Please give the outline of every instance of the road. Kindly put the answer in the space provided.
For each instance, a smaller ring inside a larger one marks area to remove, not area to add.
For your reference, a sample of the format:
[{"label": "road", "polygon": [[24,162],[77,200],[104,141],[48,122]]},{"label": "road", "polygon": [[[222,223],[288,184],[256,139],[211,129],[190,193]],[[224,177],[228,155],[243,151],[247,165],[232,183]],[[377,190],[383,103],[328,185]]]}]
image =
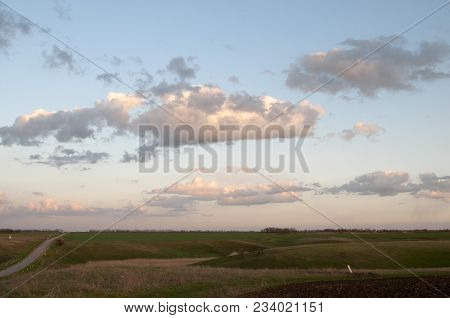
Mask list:
[{"label": "road", "polygon": [[42,243],[23,259],[17,263],[5,269],[0,271],[0,277],[5,277],[20,271],[37,260],[40,256],[46,252],[46,251],[55,240],[63,236],[65,234],[63,234],[56,237],[48,239]]}]

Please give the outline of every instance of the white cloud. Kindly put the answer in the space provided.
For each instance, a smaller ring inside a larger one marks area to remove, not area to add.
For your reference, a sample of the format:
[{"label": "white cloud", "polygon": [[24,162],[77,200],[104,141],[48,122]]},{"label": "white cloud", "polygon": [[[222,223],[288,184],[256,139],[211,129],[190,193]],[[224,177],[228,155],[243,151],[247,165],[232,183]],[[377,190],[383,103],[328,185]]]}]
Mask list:
[{"label": "white cloud", "polygon": [[363,136],[367,138],[371,138],[374,136],[379,135],[385,132],[385,129],[373,123],[364,123],[360,121],[359,121],[351,128],[353,129],[346,129],[342,131],[340,135],[344,140],[349,141],[350,141],[357,136]]},{"label": "white cloud", "polygon": [[61,203],[56,200],[52,198],[46,198],[39,201],[33,201],[28,203],[27,206],[28,210],[34,212],[51,213],[64,211],[67,212],[71,212],[80,211],[84,209],[81,204],[77,203]]},{"label": "white cloud", "polygon": [[119,132],[127,131],[130,117],[129,111],[134,108],[143,105],[143,99],[134,95],[129,95],[121,93],[109,92],[105,100],[96,101],[94,108],[76,108],[72,110],[67,110],[52,112],[42,109],[38,109],[28,115],[19,116],[11,126],[0,127],[0,136],[1,140],[0,144],[9,146],[15,144],[26,145],[38,145],[45,137],[54,136],[60,142],[64,142],[77,141],[94,137],[96,132],[100,131],[104,127],[110,127]]},{"label": "white cloud", "polygon": [[179,213],[183,213],[195,210],[195,200],[190,197],[173,195],[169,197],[161,196],[156,198],[147,204],[147,206],[156,206],[169,209],[169,212],[175,212],[174,216],[175,215],[179,215]]},{"label": "white cloud", "polygon": [[[286,203],[298,200],[287,192],[288,191],[298,195],[302,192],[312,190],[302,186],[301,184],[287,183],[281,183],[282,189],[276,185],[270,184],[240,185],[223,186],[214,181],[206,181],[199,177],[195,177],[190,183],[178,184],[171,187],[166,193],[185,197],[195,201],[213,201],[220,205],[241,205],[245,206],[252,205],[260,205],[272,203]],[[158,193],[161,189],[155,189],[152,193]]]},{"label": "white cloud", "polygon": [[[251,126],[257,128],[262,126],[277,115],[291,107],[291,103],[269,96],[254,96],[243,93],[228,95],[219,88],[214,86],[206,85],[189,86],[187,85],[170,87],[161,94],[162,104],[166,110],[177,117],[176,118],[158,109],[151,109],[132,120],[132,126],[135,130],[139,124],[147,124],[157,127],[159,131],[164,133],[159,136],[159,145],[166,145],[192,143],[211,142],[233,140],[240,140],[253,137],[245,134],[244,128]],[[279,117],[271,123],[271,128],[278,127],[281,137],[291,137],[300,135],[303,126],[308,125],[314,128],[324,111],[321,106],[306,100],[290,110],[289,115]],[[189,124],[193,131],[193,136],[190,140],[174,139],[174,131],[180,124],[177,118]],[[202,139],[199,133],[201,128],[207,126],[220,133],[215,136],[211,135],[206,139]],[[227,139],[227,133],[220,127],[236,127],[230,139]],[[271,138],[270,132],[275,130],[267,129],[262,131],[261,135],[254,138]],[[170,129],[167,133],[163,128],[164,124]]]},{"label": "white cloud", "polygon": [[[249,137],[244,134],[243,128],[250,125],[256,128],[260,127],[277,115],[291,107],[291,103],[269,96],[254,96],[243,93],[228,95],[218,87],[207,85],[201,85],[193,86],[185,84],[170,87],[160,96],[165,112],[158,108],[152,108],[134,115],[133,109],[144,106],[144,99],[134,95],[112,92],[108,94],[105,100],[97,101],[94,107],[52,112],[43,109],[39,109],[27,115],[19,116],[11,126],[0,127],[0,144],[9,146],[14,144],[27,145],[39,145],[45,138],[53,136],[59,142],[70,142],[93,138],[105,127],[111,128],[115,134],[130,133],[137,133],[139,124],[146,124],[158,127],[160,132],[160,145],[164,146],[177,144],[225,141],[229,140],[226,133],[221,127],[228,125],[238,127],[231,136],[231,140],[239,140]],[[271,123],[271,127],[267,128],[259,138],[273,138],[269,133],[274,126],[280,129],[280,136],[285,137],[299,136],[305,124],[314,127],[324,111],[321,106],[306,100],[291,109],[288,116],[281,116]],[[189,124],[194,133],[193,140],[173,139],[175,130],[180,124],[178,118]],[[210,134],[210,139],[200,138],[199,132],[203,126],[209,126],[221,132],[216,138]],[[169,126],[168,136],[163,129],[165,125]],[[309,133],[314,133],[312,128]]]},{"label": "white cloud", "polygon": [[417,197],[421,197],[424,198],[441,200],[446,201],[450,201],[450,192],[433,191],[425,190],[426,191],[422,191],[417,194]]},{"label": "white cloud", "polygon": [[[123,212],[123,209],[111,208],[104,208],[92,206],[86,206],[78,202],[72,201],[63,201],[50,197],[46,197],[36,200],[31,200],[24,204],[8,201],[6,194],[0,192],[0,212],[6,215],[17,215],[15,216],[35,214],[51,216],[61,215],[62,216],[73,215],[82,216],[96,214],[114,214]],[[32,195],[40,197],[45,195],[41,192],[37,192]]]}]

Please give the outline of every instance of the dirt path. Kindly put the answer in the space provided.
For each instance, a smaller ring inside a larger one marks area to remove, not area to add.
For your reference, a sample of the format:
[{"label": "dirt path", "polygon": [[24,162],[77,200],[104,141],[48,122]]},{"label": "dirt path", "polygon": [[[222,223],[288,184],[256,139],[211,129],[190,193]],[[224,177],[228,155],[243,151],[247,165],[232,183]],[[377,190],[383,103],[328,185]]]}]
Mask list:
[{"label": "dirt path", "polygon": [[52,242],[64,235],[65,234],[63,234],[56,237],[48,239],[42,243],[37,247],[28,255],[23,259],[17,263],[12,265],[9,267],[5,269],[0,271],[0,277],[5,277],[20,271],[26,267],[31,264],[41,256],[50,246]]}]

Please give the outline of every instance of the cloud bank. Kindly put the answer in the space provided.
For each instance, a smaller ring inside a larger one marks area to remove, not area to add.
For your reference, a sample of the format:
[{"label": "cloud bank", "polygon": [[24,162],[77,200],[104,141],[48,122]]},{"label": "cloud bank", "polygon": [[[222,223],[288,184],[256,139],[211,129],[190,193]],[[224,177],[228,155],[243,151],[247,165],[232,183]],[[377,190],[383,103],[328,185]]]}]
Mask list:
[{"label": "cloud bank", "polygon": [[[302,184],[287,183],[283,183],[282,186],[285,190],[275,185],[269,184],[239,185],[223,186],[214,181],[206,181],[199,177],[195,177],[190,183],[178,184],[170,188],[166,193],[190,199],[185,202],[196,201],[213,201],[220,205],[228,206],[237,205],[241,206],[260,205],[275,203],[287,203],[297,201],[295,197],[284,191],[287,190],[298,195],[302,192],[312,190],[301,185]],[[172,196],[163,202],[168,206],[170,203]],[[155,189],[150,193],[159,193],[162,189]],[[176,200],[174,204],[178,204],[180,200]],[[156,202],[154,205],[158,205]]]},{"label": "cloud bank", "polygon": [[[45,138],[54,137],[59,142],[74,142],[96,137],[104,128],[110,128],[114,134],[132,133],[137,134],[139,125],[146,124],[159,128],[159,131],[165,133],[163,127],[169,125],[171,130],[165,135],[161,133],[159,144],[163,146],[170,146],[183,144],[188,141],[183,139],[174,140],[169,138],[175,136],[174,130],[180,125],[179,119],[189,124],[194,133],[192,142],[199,143],[224,141],[229,139],[225,132],[209,139],[202,139],[199,133],[203,126],[209,126],[220,132],[225,125],[237,127],[231,136],[231,140],[239,140],[247,137],[242,131],[245,126],[261,126],[278,114],[292,105],[288,102],[268,96],[253,96],[245,93],[227,94],[218,87],[209,85],[194,85],[183,84],[169,87],[159,95],[163,106],[169,113],[165,112],[158,108],[151,108],[134,115],[133,110],[145,105],[143,98],[133,95],[111,92],[107,96],[105,100],[97,101],[94,107],[52,112],[40,108],[30,114],[19,116],[11,126],[0,127],[0,145],[9,146],[16,144],[26,146],[39,145]],[[291,110],[289,116],[281,116],[271,124],[281,127],[280,137],[286,137],[299,136],[304,124],[314,127],[324,111],[321,106],[306,100]],[[255,138],[271,138],[270,131],[266,134]],[[292,126],[297,129],[292,131]]]}]

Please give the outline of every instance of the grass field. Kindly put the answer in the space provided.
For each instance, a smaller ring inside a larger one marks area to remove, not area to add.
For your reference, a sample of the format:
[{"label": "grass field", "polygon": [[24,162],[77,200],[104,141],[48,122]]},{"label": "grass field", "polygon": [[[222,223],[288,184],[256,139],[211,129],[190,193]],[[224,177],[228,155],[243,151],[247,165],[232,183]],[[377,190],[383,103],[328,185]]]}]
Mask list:
[{"label": "grass field", "polygon": [[[392,268],[399,267],[348,233],[323,232],[282,234],[249,232],[185,232],[161,233],[121,232],[117,233],[102,233],[84,246],[62,259],[60,265],[78,264],[98,260],[114,260],[140,258],[175,258],[212,257],[218,258],[201,264],[210,266],[249,268],[344,268],[348,264],[360,268]],[[358,235],[371,244],[410,267],[441,267],[450,266],[450,232],[429,232],[407,233],[398,232],[394,233],[359,233]],[[93,233],[72,233],[65,236],[65,244],[60,247],[55,247],[50,251],[48,261],[66,253],[91,236]]]},{"label": "grass field", "polygon": [[[73,297],[88,296],[159,297],[198,296],[204,297],[237,296],[263,288],[288,283],[331,280],[394,277],[410,275],[396,264],[376,251],[373,247],[391,257],[406,267],[424,275],[450,274],[450,232],[398,232],[380,233],[366,232],[357,234],[372,246],[368,246],[349,233],[321,232],[279,234],[274,233],[242,232],[112,232],[101,234],[66,256],[54,266],[14,292],[13,296],[67,296]],[[64,245],[54,244],[45,256],[20,273],[0,280],[0,291],[4,292],[36,271],[44,267],[90,238],[95,233],[71,233],[64,236]],[[346,266],[351,264],[355,274],[349,275]]]},{"label": "grass field", "polygon": [[[51,232],[17,232],[13,233],[0,233],[0,269],[5,268],[17,262],[27,255],[28,253],[40,243],[46,239],[50,236],[56,234]],[[8,238],[11,234],[11,240]]]}]

